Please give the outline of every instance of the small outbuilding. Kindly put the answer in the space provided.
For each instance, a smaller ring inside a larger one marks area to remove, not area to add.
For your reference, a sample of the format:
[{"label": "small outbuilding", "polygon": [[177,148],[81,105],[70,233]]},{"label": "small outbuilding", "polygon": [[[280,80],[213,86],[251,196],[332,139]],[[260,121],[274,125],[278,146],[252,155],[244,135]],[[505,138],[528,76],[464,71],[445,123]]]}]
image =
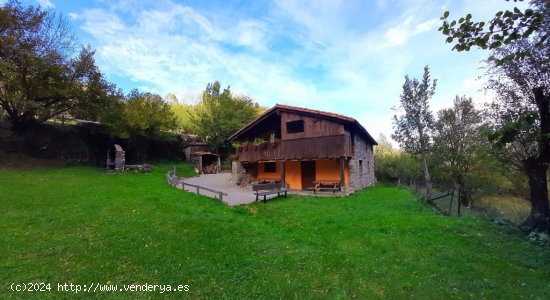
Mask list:
[{"label": "small outbuilding", "polygon": [[210,152],[210,148],[208,144],[204,143],[192,143],[184,146],[183,150],[185,155],[185,159],[188,161],[191,161],[191,157],[193,153],[198,152]]},{"label": "small outbuilding", "polygon": [[190,154],[189,161],[194,164],[197,173],[204,174],[215,174],[220,172],[221,168],[221,164],[220,155],[211,152],[203,151],[197,151]]}]

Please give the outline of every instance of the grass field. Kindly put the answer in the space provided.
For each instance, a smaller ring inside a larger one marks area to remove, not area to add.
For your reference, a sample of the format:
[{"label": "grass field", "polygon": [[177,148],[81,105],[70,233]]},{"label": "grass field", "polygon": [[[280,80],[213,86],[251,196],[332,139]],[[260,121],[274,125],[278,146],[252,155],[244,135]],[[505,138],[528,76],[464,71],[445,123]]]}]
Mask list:
[{"label": "grass field", "polygon": [[[299,299],[396,298],[435,299],[455,298],[478,299],[547,299],[550,294],[550,248],[531,245],[513,229],[499,226],[479,218],[450,218],[439,215],[411,195],[407,190],[381,186],[367,189],[346,198],[291,196],[285,199],[237,207],[227,207],[216,200],[174,189],[164,182],[164,173],[171,165],[157,165],[151,174],[103,174],[98,169],[79,167],[56,169],[12,170],[0,171],[0,298],[65,299],[82,298],[137,299],[164,298]],[[90,284],[156,284],[189,285],[188,292],[105,292],[87,293],[57,292],[57,283]],[[51,282],[51,292],[11,292],[11,283]],[[192,174],[190,167],[181,164],[177,175]]]}]

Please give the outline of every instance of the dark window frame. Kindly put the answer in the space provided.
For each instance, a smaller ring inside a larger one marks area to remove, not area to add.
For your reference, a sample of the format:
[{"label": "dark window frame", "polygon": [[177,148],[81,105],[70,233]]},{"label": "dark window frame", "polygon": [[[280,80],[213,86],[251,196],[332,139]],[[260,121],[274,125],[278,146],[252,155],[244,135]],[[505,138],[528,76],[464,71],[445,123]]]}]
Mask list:
[{"label": "dark window frame", "polygon": [[293,120],[295,121],[290,121],[286,122],[286,130],[288,134],[291,134],[304,132],[304,120]]},{"label": "dark window frame", "polygon": [[264,172],[267,173],[276,173],[277,171],[277,169],[276,162],[265,162],[264,165]]}]

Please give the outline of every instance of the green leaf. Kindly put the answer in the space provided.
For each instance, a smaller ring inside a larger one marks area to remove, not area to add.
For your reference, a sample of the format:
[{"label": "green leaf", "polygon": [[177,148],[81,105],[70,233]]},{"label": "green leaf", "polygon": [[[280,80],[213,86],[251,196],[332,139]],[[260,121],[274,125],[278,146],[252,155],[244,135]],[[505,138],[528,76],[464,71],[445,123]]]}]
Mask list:
[{"label": "green leaf", "polygon": [[445,11],[443,17],[446,18],[448,17],[450,13],[448,12],[450,11]]},{"label": "green leaf", "polygon": [[452,43],[453,41],[453,37],[449,37],[446,39],[446,43]]}]

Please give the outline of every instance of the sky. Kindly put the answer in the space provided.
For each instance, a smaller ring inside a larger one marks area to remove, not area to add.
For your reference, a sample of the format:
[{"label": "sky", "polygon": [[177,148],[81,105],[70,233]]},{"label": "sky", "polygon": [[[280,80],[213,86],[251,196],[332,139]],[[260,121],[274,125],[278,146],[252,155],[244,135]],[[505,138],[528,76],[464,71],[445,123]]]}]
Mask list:
[{"label": "sky", "polygon": [[499,10],[513,7],[515,3],[502,0],[315,0],[233,1],[119,0],[29,0],[23,2],[55,10],[66,16],[81,43],[96,49],[96,62],[109,81],[114,83],[126,93],[135,88],[160,94],[175,93],[181,103],[195,103],[208,83],[217,80],[224,86],[230,86],[234,94],[247,95],[263,106],[270,107],[278,103],[334,112],[355,118],[376,138],[382,133],[388,137],[392,134],[392,117],[395,113],[405,76],[421,78],[424,66],[429,65],[432,77],[437,79],[437,89],[430,106],[434,112],[451,106],[455,95],[470,95],[478,105],[491,100],[490,95],[482,91],[484,84],[482,62],[488,51],[455,52],[438,30],[440,18],[447,9],[455,19],[471,12],[475,20],[488,20]]}]

